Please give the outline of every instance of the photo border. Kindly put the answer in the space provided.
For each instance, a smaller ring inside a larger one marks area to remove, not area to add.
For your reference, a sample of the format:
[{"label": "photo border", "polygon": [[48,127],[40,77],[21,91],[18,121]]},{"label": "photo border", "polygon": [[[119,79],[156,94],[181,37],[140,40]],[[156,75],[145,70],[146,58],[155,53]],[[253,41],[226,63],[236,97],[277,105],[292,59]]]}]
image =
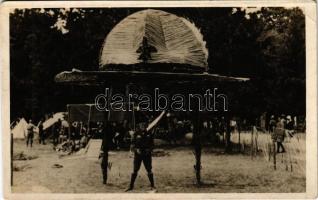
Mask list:
[{"label": "photo border", "polygon": [[[2,93],[2,108],[1,112],[2,116],[3,185],[4,199],[11,199],[88,199],[156,199],[214,199],[218,198],[237,199],[281,199],[285,198],[292,199],[301,199],[308,198],[312,199],[317,197],[317,37],[317,27],[316,2],[310,1],[283,1],[278,1],[27,1],[8,1],[0,4],[0,57]],[[9,14],[11,9],[18,8],[65,8],[72,7],[85,8],[92,7],[96,8],[109,7],[213,7],[297,7],[304,7],[306,26],[306,123],[306,193],[164,193],[141,193],[97,193],[77,193],[73,194],[65,193],[12,193],[10,183],[10,90],[9,39]]]}]

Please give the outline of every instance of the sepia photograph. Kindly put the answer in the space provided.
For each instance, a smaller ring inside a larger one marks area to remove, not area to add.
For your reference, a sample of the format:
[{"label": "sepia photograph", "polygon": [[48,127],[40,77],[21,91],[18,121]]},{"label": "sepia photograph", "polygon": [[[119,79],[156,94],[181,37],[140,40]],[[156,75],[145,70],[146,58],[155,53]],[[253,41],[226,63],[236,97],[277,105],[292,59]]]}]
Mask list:
[{"label": "sepia photograph", "polygon": [[199,7],[193,6],[183,7],[148,6],[62,7],[44,7],[9,8],[9,67],[9,112],[10,132],[4,132],[3,137],[8,138],[10,149],[7,153],[10,170],[6,171],[11,193],[66,194],[99,193],[147,194],[162,193],[197,193],[282,193],[295,194],[308,192],[307,178],[308,172],[307,160],[308,130],[308,93],[308,60],[306,10],[303,6],[263,6]]}]

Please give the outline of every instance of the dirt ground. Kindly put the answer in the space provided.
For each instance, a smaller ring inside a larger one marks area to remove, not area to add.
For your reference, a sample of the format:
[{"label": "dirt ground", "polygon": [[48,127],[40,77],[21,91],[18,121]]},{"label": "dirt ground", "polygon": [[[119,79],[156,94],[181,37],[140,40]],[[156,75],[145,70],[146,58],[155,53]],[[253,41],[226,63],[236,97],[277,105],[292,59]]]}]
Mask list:
[{"label": "dirt ground", "polygon": [[[240,193],[248,192],[263,193],[269,192],[274,193],[305,192],[306,181],[304,171],[294,167],[292,173],[290,170],[286,171],[285,167],[280,163],[278,155],[278,169],[273,171],[273,164],[260,156],[253,159],[249,155],[237,154],[227,155],[208,147],[203,150],[202,159],[202,179],[204,184],[200,187],[195,184],[194,163],[194,157],[190,147],[177,147],[175,148],[164,148],[169,155],[153,158],[153,170],[155,177],[155,184],[159,193],[191,192],[210,193],[227,193],[231,192]],[[24,141],[15,140],[14,143],[14,154],[21,152],[29,156],[39,156],[31,160],[18,160],[13,162],[14,166],[19,170],[13,172],[13,182],[12,191],[19,193],[30,192],[77,193],[100,193],[123,192],[128,187],[132,170],[132,165],[133,159],[128,151],[116,151],[110,155],[110,161],[112,164],[107,185],[102,185],[102,178],[100,166],[100,162],[96,159],[94,160],[88,159],[83,156],[65,156],[60,158],[57,152],[54,151],[51,144],[43,145],[35,144],[33,148],[26,148]],[[145,169],[142,167],[136,180],[134,192],[148,192],[150,188]],[[54,163],[64,166],[60,168],[53,168]]]}]

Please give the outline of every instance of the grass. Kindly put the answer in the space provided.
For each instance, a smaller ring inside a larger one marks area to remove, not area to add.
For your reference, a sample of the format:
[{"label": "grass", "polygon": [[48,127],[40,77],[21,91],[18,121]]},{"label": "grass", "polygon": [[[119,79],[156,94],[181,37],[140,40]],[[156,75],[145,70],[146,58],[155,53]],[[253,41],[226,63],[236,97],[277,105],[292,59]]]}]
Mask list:
[{"label": "grass", "polygon": [[[305,158],[306,152],[306,135],[303,133],[296,133],[293,138],[286,138],[283,144],[287,152],[283,154],[281,153],[276,155],[277,161],[277,167],[285,169],[292,171],[296,171],[305,174],[306,166],[305,167],[306,162]],[[259,132],[254,132],[253,136],[253,140],[254,148],[257,148],[258,156],[261,157],[270,162],[273,162],[273,143],[271,137],[269,133]],[[240,135],[240,142],[241,146],[251,146],[251,142],[252,138],[250,132],[242,132]],[[239,139],[238,133],[236,132],[232,135],[231,139],[234,143],[238,144]],[[250,154],[250,148],[249,151]]]}]

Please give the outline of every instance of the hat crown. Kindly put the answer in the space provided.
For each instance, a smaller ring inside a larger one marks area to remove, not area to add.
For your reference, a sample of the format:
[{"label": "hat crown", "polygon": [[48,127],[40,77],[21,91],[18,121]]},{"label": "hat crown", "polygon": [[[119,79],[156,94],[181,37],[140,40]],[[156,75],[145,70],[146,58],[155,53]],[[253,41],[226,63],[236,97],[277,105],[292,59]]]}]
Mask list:
[{"label": "hat crown", "polygon": [[151,9],[150,9],[140,11],[128,16],[116,25],[107,36],[102,47],[100,57],[100,66],[101,70],[118,69],[120,65],[133,65],[141,63],[148,63],[149,65],[158,63],[165,64],[178,64],[170,67],[175,67],[181,65],[188,65],[188,71],[195,70],[206,71],[208,66],[207,60],[208,58],[208,51],[206,47],[206,43],[203,39],[203,37],[199,30],[194,24],[183,18],[167,12]]}]

